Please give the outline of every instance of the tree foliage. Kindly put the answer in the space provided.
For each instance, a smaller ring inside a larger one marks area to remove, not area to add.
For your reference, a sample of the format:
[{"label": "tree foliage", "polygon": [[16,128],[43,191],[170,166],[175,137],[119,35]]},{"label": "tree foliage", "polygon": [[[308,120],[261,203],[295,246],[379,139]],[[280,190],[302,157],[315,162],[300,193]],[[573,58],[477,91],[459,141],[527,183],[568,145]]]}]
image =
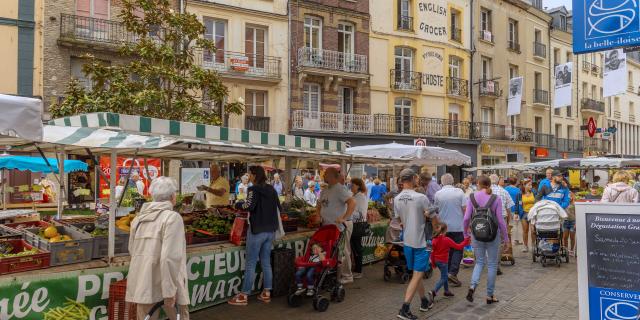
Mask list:
[{"label": "tree foliage", "polygon": [[241,113],[243,109],[242,102],[224,103],[224,97],[228,95],[228,89],[224,86],[216,72],[202,67],[201,63],[204,52],[213,54],[215,50],[213,41],[203,38],[205,27],[194,14],[177,12],[172,8],[171,0],[119,0],[122,10],[119,16],[128,33],[127,40],[119,44],[118,53],[124,62],[110,65],[90,54],[84,55],[88,62],[83,67],[83,72],[91,82],[90,89],[86,89],[76,80],[71,80],[65,93],[65,98],[61,103],[51,106],[50,111],[53,117],[59,117],[92,112],[112,112],[175,120],[212,124],[221,124],[221,113]]}]

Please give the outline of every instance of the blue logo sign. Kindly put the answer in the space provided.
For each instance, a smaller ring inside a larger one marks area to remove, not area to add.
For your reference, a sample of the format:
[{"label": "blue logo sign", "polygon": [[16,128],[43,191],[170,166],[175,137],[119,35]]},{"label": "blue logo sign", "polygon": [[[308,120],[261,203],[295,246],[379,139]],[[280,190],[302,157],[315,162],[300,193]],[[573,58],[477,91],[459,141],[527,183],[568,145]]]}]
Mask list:
[{"label": "blue logo sign", "polygon": [[589,309],[590,319],[607,320],[635,320],[640,319],[640,302],[638,299],[640,296],[637,292],[632,292],[605,288],[589,287]]},{"label": "blue logo sign", "polygon": [[574,53],[581,53],[605,50],[640,44],[640,0],[573,0],[574,28],[573,32],[574,40]]}]

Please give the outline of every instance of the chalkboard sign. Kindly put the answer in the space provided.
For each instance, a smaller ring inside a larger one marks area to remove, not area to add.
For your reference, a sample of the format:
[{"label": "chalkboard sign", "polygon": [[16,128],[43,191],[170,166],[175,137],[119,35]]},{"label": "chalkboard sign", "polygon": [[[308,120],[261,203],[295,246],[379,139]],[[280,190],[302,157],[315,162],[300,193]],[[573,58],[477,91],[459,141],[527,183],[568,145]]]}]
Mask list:
[{"label": "chalkboard sign", "polygon": [[640,291],[640,216],[636,215],[620,214],[614,215],[606,214],[588,213],[586,217],[587,235],[587,252],[589,287],[595,287],[635,291]]}]

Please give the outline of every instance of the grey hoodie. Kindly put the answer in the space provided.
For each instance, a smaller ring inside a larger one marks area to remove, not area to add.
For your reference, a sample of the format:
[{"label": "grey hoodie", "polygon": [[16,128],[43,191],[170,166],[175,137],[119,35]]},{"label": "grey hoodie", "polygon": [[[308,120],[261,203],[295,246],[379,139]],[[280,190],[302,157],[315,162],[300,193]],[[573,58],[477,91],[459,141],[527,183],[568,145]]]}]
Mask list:
[{"label": "grey hoodie", "polygon": [[639,197],[638,191],[633,188],[627,184],[623,182],[618,182],[608,185],[605,189],[602,198],[601,202],[624,203],[638,203]]}]

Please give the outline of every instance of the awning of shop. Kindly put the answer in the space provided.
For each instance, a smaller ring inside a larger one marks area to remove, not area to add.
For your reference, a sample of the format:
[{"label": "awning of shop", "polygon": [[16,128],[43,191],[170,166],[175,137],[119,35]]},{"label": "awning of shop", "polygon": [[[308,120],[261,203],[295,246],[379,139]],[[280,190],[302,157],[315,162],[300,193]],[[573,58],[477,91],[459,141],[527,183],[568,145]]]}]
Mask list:
[{"label": "awning of shop", "polygon": [[10,95],[0,94],[0,110],[2,110],[2,117],[0,117],[0,135],[12,135],[34,141],[41,141],[43,136],[42,111],[42,101],[38,99],[15,96]]},{"label": "awning of shop", "polygon": [[602,168],[600,169],[615,168],[635,168],[640,167],[640,158],[627,159],[622,158],[593,157],[595,158],[581,158],[561,159],[532,163],[524,165],[527,169],[540,170],[548,168],[582,169],[595,169]]},{"label": "awning of shop", "polygon": [[376,159],[393,159],[404,162],[411,165],[456,165],[458,166],[471,163],[470,157],[458,151],[437,147],[421,146],[407,145],[394,143],[389,144],[371,145],[348,148],[345,153],[359,156],[370,157]]},{"label": "awning of shop", "polygon": [[[20,156],[0,156],[0,169],[8,169],[10,170],[15,169],[23,171],[28,170],[33,172],[52,173],[58,173],[58,163],[56,159],[51,158],[47,158],[48,166],[43,158],[38,157]],[[84,171],[88,171],[88,166],[85,162],[77,160],[64,160],[64,167],[66,172]]]}]

